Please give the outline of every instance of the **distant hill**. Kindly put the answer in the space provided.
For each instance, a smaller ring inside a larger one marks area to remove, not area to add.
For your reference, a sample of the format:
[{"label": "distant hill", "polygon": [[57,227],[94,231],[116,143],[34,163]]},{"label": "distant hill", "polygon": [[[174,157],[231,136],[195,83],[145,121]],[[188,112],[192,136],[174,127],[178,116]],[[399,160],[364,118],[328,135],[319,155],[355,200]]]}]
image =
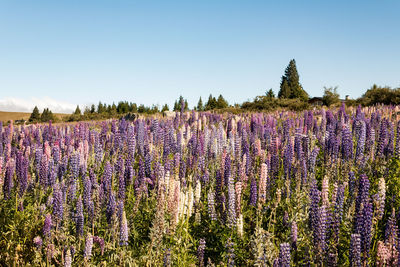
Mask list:
[{"label": "distant hill", "polygon": [[[31,114],[32,113],[20,112],[16,112],[0,111],[0,121],[5,122],[7,122],[11,120],[15,121],[18,120],[28,120]],[[57,114],[53,114],[60,119],[66,116],[68,116],[71,114],[67,114],[55,113]]]}]

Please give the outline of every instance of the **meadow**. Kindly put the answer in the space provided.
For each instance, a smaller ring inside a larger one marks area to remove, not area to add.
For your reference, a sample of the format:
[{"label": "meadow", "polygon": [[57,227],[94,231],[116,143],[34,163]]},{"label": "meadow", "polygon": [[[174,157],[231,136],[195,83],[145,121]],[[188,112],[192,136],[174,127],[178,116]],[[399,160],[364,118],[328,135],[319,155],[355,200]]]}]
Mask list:
[{"label": "meadow", "polygon": [[15,125],[0,126],[0,265],[5,266],[366,266],[394,266],[399,263],[400,149],[400,125],[397,106],[384,106],[349,108],[342,107],[331,109],[314,109],[301,112],[279,111],[266,113],[220,114],[208,112],[177,112],[171,117],[143,117],[133,121],[117,120],[93,121],[74,123]]}]

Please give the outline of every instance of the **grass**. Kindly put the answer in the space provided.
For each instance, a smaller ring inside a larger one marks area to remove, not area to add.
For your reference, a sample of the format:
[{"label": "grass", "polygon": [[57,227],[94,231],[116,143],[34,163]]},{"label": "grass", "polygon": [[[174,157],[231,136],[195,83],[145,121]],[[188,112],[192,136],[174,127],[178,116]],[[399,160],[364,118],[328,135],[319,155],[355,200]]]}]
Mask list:
[{"label": "grass", "polygon": [[[11,120],[15,121],[16,120],[28,120],[31,114],[32,113],[20,112],[16,112],[0,111],[0,121],[5,122],[7,122]],[[66,116],[67,116],[71,115],[69,114],[56,113],[55,116],[60,119]]]}]

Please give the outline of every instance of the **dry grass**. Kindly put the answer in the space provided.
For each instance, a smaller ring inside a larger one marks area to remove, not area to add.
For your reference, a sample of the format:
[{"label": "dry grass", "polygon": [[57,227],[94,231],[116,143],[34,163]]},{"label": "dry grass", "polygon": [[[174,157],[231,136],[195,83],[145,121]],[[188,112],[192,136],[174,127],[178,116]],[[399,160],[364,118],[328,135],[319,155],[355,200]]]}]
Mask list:
[{"label": "dry grass", "polygon": [[[28,120],[31,114],[32,113],[18,112],[10,112],[0,111],[0,121],[5,122],[7,122],[11,120],[15,121],[16,120]],[[68,116],[71,114],[65,114],[55,113],[57,114],[53,114],[59,119],[61,119],[66,116]]]}]

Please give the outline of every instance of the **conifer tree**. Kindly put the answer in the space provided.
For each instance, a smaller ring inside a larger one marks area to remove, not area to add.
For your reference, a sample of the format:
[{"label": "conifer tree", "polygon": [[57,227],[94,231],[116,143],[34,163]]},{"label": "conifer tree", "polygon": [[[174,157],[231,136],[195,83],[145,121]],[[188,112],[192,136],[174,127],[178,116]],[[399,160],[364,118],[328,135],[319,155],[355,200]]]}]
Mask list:
[{"label": "conifer tree", "polygon": [[220,109],[227,108],[228,106],[228,102],[224,99],[222,95],[220,94],[217,100],[217,108]]},{"label": "conifer tree", "polygon": [[280,86],[280,90],[278,94],[278,97],[281,98],[289,98],[291,94],[291,90],[288,83],[287,78],[284,76],[282,76],[281,84]]},{"label": "conifer tree", "polygon": [[32,113],[31,114],[29,120],[29,122],[36,122],[40,120],[40,116],[39,109],[38,110],[37,106],[35,106]]},{"label": "conifer tree", "polygon": [[76,115],[81,115],[81,111],[79,107],[79,106],[78,104],[73,114]]},{"label": "conifer tree", "polygon": [[272,89],[273,88],[271,88],[267,91],[266,96],[271,99],[275,98],[275,95]]},{"label": "conifer tree", "polygon": [[166,103],[162,108],[161,112],[169,111],[169,107]]},{"label": "conifer tree", "polygon": [[280,89],[278,96],[280,98],[298,98],[302,100],[306,100],[308,99],[308,95],[302,87],[299,81],[299,75],[297,71],[296,63],[294,59],[292,59],[287,67],[285,71],[285,75],[282,78]]},{"label": "conifer tree", "polygon": [[202,98],[200,97],[196,108],[198,112],[199,111],[203,111],[204,107],[203,106]]}]

